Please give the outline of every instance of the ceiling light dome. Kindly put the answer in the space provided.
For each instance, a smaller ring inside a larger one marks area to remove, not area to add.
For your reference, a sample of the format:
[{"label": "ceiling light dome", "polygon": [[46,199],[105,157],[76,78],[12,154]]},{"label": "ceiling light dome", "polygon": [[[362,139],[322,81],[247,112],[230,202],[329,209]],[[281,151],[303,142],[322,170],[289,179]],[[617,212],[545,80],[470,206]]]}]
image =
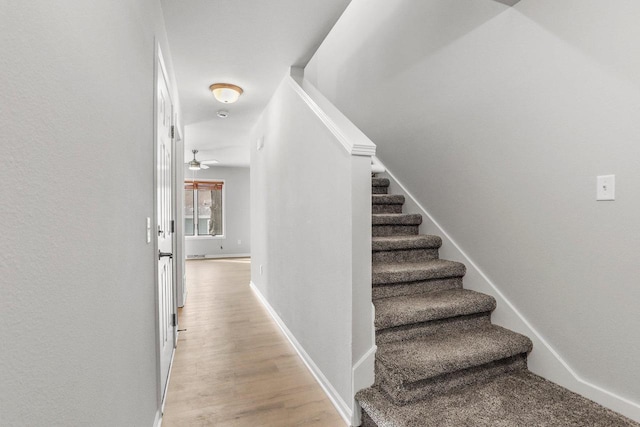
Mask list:
[{"label": "ceiling light dome", "polygon": [[223,103],[233,103],[237,101],[242,93],[243,93],[243,89],[238,86],[232,84],[226,83],[215,83],[217,84],[212,84],[209,88],[217,100]]}]

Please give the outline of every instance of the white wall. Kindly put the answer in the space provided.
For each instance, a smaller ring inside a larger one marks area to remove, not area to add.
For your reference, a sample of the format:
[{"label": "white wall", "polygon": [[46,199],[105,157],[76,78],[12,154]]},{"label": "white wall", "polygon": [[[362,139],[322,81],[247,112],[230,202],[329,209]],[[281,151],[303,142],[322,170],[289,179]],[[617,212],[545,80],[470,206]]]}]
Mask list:
[{"label": "white wall", "polygon": [[225,197],[223,209],[225,217],[224,222],[224,238],[197,238],[189,237],[185,238],[185,253],[187,257],[199,256],[212,257],[247,255],[251,253],[250,234],[250,173],[248,167],[217,167],[213,166],[208,169],[195,172],[185,167],[184,175],[186,180],[199,179],[220,179],[225,181],[224,187]]},{"label": "white wall", "polygon": [[0,50],[0,125],[2,132],[0,163],[0,216],[3,226],[0,263],[1,290],[0,310],[4,324],[0,331],[0,425],[7,426],[152,426],[158,410],[156,346],[156,300],[154,278],[155,255],[152,244],[146,244],[145,217],[153,217],[153,147],[155,37],[161,44],[167,67],[171,67],[159,3],[155,0],[95,0],[46,2],[2,2]]},{"label": "white wall", "polygon": [[[378,145],[378,156],[520,312],[578,376],[626,405],[628,415],[640,418],[640,367],[635,357],[640,352],[639,269],[636,257],[640,250],[640,197],[640,55],[640,3],[626,0],[522,0],[512,8],[490,0],[459,2],[436,0],[393,2],[378,0],[354,0],[304,71],[306,76]],[[617,201],[595,202],[596,176],[600,174],[617,174]],[[545,365],[538,363],[539,346],[531,355],[531,364],[545,375]]]},{"label": "white wall", "polygon": [[[345,419],[351,420],[353,413],[354,373],[357,362],[374,347],[371,322],[358,322],[359,318],[371,319],[370,245],[370,157],[350,155],[322,121],[305,103],[296,91],[302,89],[288,76],[282,82],[254,130],[251,145],[251,176],[252,282],[290,335]],[[256,148],[258,138],[264,141],[263,149]],[[355,373],[361,380],[369,377]]]}]

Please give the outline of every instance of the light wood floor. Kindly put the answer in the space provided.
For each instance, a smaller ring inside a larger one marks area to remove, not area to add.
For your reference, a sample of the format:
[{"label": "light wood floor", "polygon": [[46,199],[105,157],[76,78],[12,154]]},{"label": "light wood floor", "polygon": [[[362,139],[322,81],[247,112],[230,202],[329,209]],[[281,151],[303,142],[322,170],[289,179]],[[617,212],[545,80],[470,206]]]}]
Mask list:
[{"label": "light wood floor", "polygon": [[180,329],[188,329],[180,333],[168,390],[162,427],[183,426],[271,426],[276,427],[301,426],[345,427],[345,423],[277,326],[249,287],[250,275],[250,259],[186,261],[188,296],[185,307],[179,312]]}]

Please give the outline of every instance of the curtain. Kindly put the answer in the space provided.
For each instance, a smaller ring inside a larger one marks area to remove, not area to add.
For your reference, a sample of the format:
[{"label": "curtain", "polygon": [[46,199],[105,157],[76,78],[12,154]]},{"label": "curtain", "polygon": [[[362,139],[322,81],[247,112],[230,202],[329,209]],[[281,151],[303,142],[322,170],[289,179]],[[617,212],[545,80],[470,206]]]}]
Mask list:
[{"label": "curtain", "polygon": [[223,235],[222,224],[222,184],[210,191],[211,195],[210,218],[208,234],[213,235]]}]

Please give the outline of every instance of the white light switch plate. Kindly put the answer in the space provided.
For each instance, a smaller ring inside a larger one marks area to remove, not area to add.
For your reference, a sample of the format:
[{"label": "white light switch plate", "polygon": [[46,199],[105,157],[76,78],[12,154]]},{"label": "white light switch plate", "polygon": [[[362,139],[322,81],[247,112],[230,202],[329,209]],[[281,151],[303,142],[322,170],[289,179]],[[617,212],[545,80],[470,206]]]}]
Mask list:
[{"label": "white light switch plate", "polygon": [[597,176],[597,201],[611,201],[615,200],[615,175],[604,175],[600,176]]}]

